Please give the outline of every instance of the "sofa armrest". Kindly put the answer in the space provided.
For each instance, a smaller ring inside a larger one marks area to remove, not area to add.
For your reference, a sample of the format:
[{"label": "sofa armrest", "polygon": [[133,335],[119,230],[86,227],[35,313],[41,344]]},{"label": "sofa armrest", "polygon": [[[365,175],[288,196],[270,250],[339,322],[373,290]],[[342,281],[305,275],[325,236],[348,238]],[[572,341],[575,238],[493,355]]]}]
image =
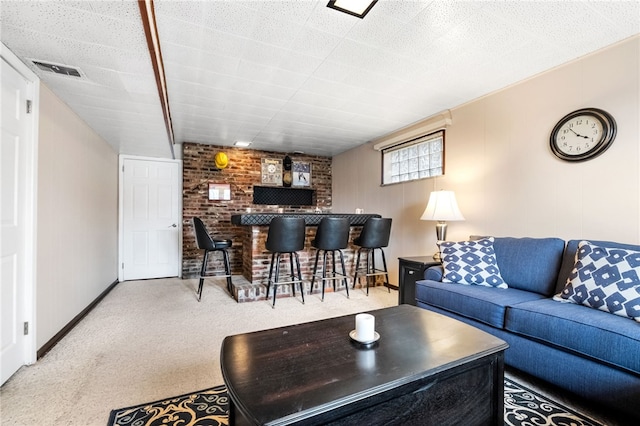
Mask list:
[{"label": "sofa armrest", "polygon": [[425,269],[424,274],[424,279],[427,280],[437,281],[442,282],[443,274],[443,269],[442,265],[435,265]]}]

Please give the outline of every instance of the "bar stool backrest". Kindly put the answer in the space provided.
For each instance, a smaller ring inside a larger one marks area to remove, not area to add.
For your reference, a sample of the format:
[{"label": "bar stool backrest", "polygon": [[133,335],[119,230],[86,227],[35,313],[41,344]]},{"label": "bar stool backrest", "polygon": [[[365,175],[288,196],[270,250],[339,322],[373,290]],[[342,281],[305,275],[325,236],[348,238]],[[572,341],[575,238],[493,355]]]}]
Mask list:
[{"label": "bar stool backrest", "polygon": [[265,245],[267,250],[276,253],[287,253],[299,251],[304,249],[305,237],[305,222],[303,218],[289,217],[276,217],[271,220]]},{"label": "bar stool backrest", "polygon": [[348,218],[337,218],[327,217],[322,219],[317,229],[315,238],[312,242],[313,247],[322,250],[337,250],[346,248],[349,240],[350,222]]},{"label": "bar stool backrest", "polygon": [[202,250],[212,250],[216,247],[204,224],[201,219],[197,217],[193,217],[193,225],[194,225],[197,247]]},{"label": "bar stool backrest", "polygon": [[354,244],[367,248],[372,248],[387,247],[389,242],[392,219],[390,218],[369,218],[363,226],[360,236],[354,239]]}]

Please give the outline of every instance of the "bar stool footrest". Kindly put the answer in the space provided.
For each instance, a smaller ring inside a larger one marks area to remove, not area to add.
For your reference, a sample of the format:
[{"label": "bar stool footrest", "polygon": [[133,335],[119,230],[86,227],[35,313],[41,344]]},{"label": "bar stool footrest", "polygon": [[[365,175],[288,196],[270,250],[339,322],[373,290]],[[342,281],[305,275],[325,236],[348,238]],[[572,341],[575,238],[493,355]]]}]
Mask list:
[{"label": "bar stool footrest", "polygon": [[[232,275],[230,274],[216,274],[216,271],[212,271],[211,273],[206,275],[201,275],[197,277],[200,278],[223,278],[232,277]],[[219,271],[222,272],[227,272],[225,271]]]}]

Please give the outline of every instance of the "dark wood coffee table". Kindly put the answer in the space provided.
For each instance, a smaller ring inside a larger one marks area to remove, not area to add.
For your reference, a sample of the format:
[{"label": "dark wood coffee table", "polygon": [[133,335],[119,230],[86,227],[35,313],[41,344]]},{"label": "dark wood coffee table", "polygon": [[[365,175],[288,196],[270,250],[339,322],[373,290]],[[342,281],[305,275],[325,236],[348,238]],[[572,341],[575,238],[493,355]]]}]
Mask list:
[{"label": "dark wood coffee table", "polygon": [[348,334],[355,326],[355,316],[351,315],[251,333],[229,336],[224,339],[221,350],[222,374],[230,396],[230,425],[316,425],[323,424],[346,425],[503,425],[503,405],[504,351],[508,346],[504,341],[459,321],[408,304],[369,312],[376,317],[376,329],[381,337],[372,348],[366,349],[351,341]]}]

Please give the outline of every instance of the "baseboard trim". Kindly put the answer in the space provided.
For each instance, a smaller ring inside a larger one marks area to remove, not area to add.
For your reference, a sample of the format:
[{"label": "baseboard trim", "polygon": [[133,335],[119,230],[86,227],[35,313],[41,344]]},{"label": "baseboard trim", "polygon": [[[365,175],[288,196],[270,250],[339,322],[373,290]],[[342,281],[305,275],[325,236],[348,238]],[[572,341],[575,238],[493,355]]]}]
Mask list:
[{"label": "baseboard trim", "polygon": [[41,359],[47,353],[67,334],[113,289],[120,281],[116,280],[82,311],[67,324],[62,329],[40,348],[37,350],[37,360]]}]

